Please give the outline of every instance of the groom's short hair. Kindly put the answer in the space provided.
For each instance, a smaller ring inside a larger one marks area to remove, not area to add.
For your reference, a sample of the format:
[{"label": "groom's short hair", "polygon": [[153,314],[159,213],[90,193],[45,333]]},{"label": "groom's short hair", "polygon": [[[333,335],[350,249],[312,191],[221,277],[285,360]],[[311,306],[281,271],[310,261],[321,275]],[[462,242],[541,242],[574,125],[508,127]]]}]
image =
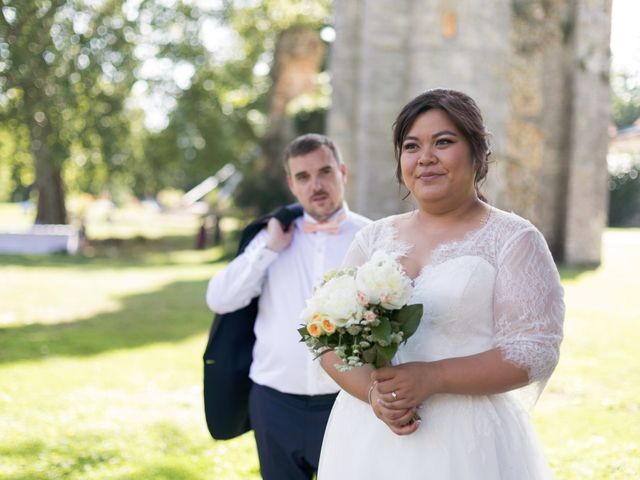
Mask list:
[{"label": "groom's short hair", "polygon": [[285,151],[284,160],[284,166],[287,173],[289,173],[288,161],[290,158],[305,155],[318,149],[325,145],[331,152],[338,165],[343,163],[340,151],[336,144],[328,137],[321,134],[310,133],[298,137],[291,142]]}]

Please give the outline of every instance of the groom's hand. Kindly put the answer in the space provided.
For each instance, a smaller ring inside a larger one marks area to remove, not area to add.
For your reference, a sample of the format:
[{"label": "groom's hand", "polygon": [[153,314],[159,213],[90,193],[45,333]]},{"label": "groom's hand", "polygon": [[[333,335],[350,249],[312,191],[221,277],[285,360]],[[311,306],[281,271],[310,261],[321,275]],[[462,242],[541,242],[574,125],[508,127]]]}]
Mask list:
[{"label": "groom's hand", "polygon": [[293,223],[286,232],[283,230],[282,225],[279,220],[274,217],[269,220],[267,227],[267,236],[266,247],[273,251],[280,252],[289,246],[292,240],[293,234],[295,229]]}]

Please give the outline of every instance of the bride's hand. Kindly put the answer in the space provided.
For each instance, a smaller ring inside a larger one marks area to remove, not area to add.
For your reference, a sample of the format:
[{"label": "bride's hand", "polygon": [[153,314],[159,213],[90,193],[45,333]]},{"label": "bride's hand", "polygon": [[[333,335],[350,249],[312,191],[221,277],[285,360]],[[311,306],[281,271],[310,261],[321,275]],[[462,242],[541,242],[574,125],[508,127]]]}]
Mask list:
[{"label": "bride's hand", "polygon": [[373,384],[373,389],[370,396],[371,406],[376,416],[388,426],[392,431],[398,435],[407,435],[416,431],[420,424],[420,421],[413,421],[416,409],[412,408],[404,409],[388,408],[384,403],[380,397],[380,393],[377,389],[377,385]]},{"label": "bride's hand", "polygon": [[391,410],[403,411],[420,406],[427,398],[437,391],[437,375],[434,368],[436,363],[418,362],[410,362],[401,365],[381,368],[373,371],[371,375],[372,381],[377,382],[376,388],[379,393],[379,397],[382,407]]}]

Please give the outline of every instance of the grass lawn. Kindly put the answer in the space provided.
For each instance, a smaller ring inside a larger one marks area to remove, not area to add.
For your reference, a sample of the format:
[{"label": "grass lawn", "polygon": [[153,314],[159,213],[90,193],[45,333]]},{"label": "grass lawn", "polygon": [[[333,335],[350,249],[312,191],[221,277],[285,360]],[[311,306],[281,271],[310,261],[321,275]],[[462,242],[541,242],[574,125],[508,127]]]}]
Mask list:
[{"label": "grass lawn", "polygon": [[[142,237],[139,231],[116,243],[111,240],[94,242],[90,257],[48,256],[0,256],[0,478],[4,480],[49,479],[186,479],[260,479],[252,434],[231,441],[215,443],[209,438],[204,421],[201,387],[202,355],[211,318],[203,299],[207,281],[221,264],[222,249],[192,250],[196,229],[177,226],[164,238]],[[95,230],[103,238],[100,224]],[[155,233],[166,225],[152,228]]]},{"label": "grass lawn", "polygon": [[535,409],[533,416],[535,424],[545,446],[547,456],[558,479],[635,479],[640,477],[640,230],[608,230],[604,235],[603,265],[598,269],[584,272],[564,270],[562,275],[566,293],[567,311],[565,327],[565,340],[562,346],[560,364]]},{"label": "grass lawn", "polygon": [[[223,263],[221,249],[192,250],[195,231],[176,228],[169,238],[149,239],[132,238],[115,247],[98,243],[90,258],[59,256],[0,256],[0,478],[8,480],[39,479],[185,479],[260,479],[252,434],[227,442],[214,442],[209,437],[204,423],[201,394],[201,358],[211,317],[203,301],[207,280]],[[589,271],[562,271],[568,307],[564,345],[560,365],[532,415],[557,479],[640,479],[640,275],[640,231],[611,231],[606,232],[603,267]]]}]

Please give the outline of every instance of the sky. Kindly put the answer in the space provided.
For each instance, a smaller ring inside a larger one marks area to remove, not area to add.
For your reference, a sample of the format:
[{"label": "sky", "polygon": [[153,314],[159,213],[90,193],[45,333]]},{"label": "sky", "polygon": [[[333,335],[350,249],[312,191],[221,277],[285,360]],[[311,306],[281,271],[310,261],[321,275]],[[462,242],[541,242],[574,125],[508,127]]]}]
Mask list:
[{"label": "sky", "polygon": [[612,61],[612,71],[616,72],[620,71],[624,71],[640,78],[640,0],[613,0],[611,41]]}]

